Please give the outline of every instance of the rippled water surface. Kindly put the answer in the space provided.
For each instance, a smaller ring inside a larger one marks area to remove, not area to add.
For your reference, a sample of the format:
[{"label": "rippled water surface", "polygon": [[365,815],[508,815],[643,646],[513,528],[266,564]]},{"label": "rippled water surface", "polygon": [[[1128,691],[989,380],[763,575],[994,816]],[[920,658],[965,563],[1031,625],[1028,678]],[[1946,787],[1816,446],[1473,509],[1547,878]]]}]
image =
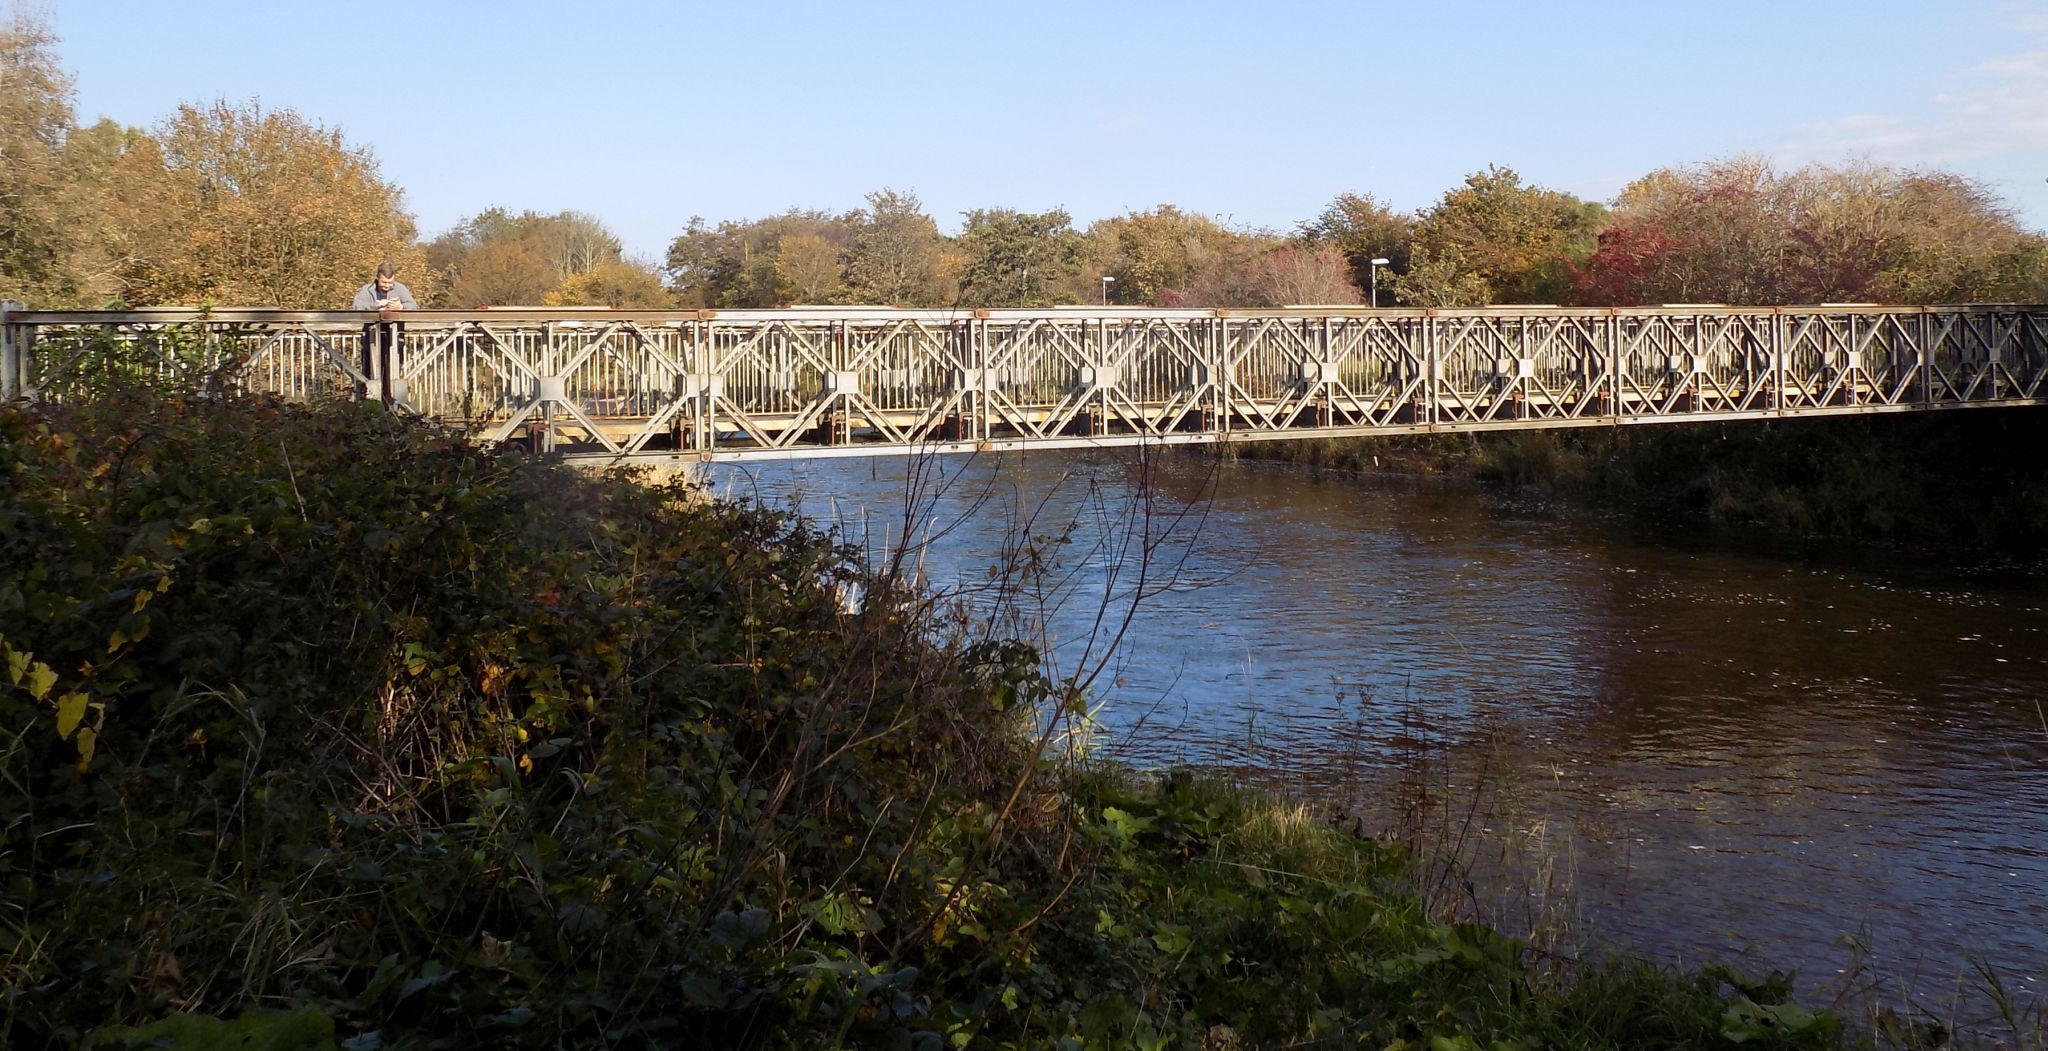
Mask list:
[{"label": "rippled water surface", "polygon": [[1474,827],[1537,834],[1586,920],[1600,933],[1663,960],[1753,952],[1758,960],[1824,974],[1843,967],[1842,935],[1859,934],[1903,981],[1939,985],[1975,956],[2037,993],[2048,981],[2048,586],[2036,575],[1810,553],[1759,552],[1597,520],[1515,508],[1463,486],[1316,478],[1293,470],[1193,459],[1039,455],[1028,459],[816,461],[721,472],[720,491],[796,505],[878,553],[903,534],[930,542],[917,557],[933,585],[974,587],[1026,536],[1059,559],[1049,578],[1065,601],[1041,620],[1065,668],[1101,652],[1104,594],[1113,627],[1136,589],[1145,593],[1096,685],[1108,747],[1136,763],[1214,762],[1326,792],[1382,794],[1391,772],[1427,763],[1447,785],[1489,786]]}]

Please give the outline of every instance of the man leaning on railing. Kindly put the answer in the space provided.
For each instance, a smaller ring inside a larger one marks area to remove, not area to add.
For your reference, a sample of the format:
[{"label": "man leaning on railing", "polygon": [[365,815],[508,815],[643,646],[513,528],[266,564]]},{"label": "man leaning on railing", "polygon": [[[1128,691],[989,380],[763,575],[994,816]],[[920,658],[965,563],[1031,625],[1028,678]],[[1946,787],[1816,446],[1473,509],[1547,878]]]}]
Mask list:
[{"label": "man leaning on railing", "polygon": [[[414,296],[405,285],[395,280],[395,264],[387,260],[377,267],[373,280],[362,287],[354,298],[351,309],[379,311],[379,322],[365,325],[361,341],[361,369],[364,376],[379,386],[378,400],[389,406],[394,400],[394,372],[402,363],[403,323],[393,321],[394,315],[403,310],[418,309]],[[369,394],[364,383],[356,384],[356,397],[361,398]],[[373,361],[373,344],[377,349]]]}]

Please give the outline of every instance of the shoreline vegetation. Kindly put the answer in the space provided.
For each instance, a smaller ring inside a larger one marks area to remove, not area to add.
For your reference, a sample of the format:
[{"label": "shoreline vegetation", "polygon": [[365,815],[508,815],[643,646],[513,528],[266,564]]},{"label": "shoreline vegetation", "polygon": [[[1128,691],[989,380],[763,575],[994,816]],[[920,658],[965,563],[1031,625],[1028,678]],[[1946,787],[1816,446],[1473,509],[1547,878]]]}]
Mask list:
[{"label": "shoreline vegetation", "polygon": [[[6,646],[0,773],[9,818],[0,855],[0,1042],[10,1046],[221,1046],[378,1048],[571,1046],[1244,1048],[1855,1047],[1875,1036],[1793,1002],[1786,976],[1660,969],[1624,956],[1573,957],[1431,909],[1424,872],[1401,846],[1209,774],[1125,771],[1073,751],[1061,728],[1086,700],[1073,683],[1046,679],[1035,653],[863,569],[855,556],[790,516],[617,475],[593,478],[343,401],[298,407],[216,391],[141,389],[110,380],[74,403],[0,406],[0,636]],[[1936,1047],[1936,1021],[1887,1015],[1892,1028]]]},{"label": "shoreline vegetation", "polygon": [[1988,411],[1470,434],[1248,442],[1225,446],[1216,454],[1241,461],[1298,464],[1313,470],[1359,475],[1421,476],[1472,481],[1577,507],[1606,511],[1649,522],[1728,530],[1776,542],[1838,542],[1960,559],[2030,558],[2048,550],[2048,461],[2029,452],[2048,447],[2048,409],[2025,407]]}]

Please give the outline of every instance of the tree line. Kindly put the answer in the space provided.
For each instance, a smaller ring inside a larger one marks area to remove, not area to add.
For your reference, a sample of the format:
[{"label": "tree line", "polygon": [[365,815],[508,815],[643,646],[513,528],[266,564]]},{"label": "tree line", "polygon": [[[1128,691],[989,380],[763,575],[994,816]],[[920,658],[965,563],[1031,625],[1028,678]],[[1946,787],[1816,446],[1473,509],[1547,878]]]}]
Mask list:
[{"label": "tree line", "polygon": [[1031,307],[1098,302],[1167,307],[1361,303],[1376,284],[1382,305],[1452,307],[1499,303],[1617,306],[1671,303],[2048,301],[2048,242],[1984,185],[1953,173],[1854,162],[1784,171],[1747,155],[1653,171],[1606,203],[1531,184],[1510,167],[1488,166],[1419,211],[1401,212],[1368,193],[1345,193],[1289,231],[1239,227],[1169,204],[1077,225],[1065,210],[976,209],[964,212],[958,235],[945,234],[914,193],[882,188],[847,212],[794,208],[780,215],[712,224],[694,217],[658,261],[628,258],[617,235],[592,214],[485,209],[432,239],[422,239],[399,186],[383,175],[371,151],[292,111],[245,103],[185,104],[152,129],[74,121],[71,77],[56,60],[48,27],[18,12],[0,38],[0,296],[44,306],[195,305],[338,308],[380,260],[392,260],[427,307],[603,305],[624,308],[764,308],[803,304],[872,304],[917,307]]}]

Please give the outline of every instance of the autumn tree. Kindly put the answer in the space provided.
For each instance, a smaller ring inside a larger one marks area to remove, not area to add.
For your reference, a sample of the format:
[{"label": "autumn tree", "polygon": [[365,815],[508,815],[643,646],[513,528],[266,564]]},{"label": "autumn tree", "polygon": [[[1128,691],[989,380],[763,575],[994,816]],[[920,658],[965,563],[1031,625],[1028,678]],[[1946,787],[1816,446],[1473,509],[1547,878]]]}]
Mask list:
[{"label": "autumn tree", "polygon": [[844,248],[821,234],[801,233],[783,236],[778,242],[774,258],[775,279],[791,303],[826,304],[840,301],[846,293],[844,274]]},{"label": "autumn tree", "polygon": [[1803,170],[1784,183],[1790,207],[1784,213],[1793,250],[1789,259],[1789,290],[1810,301],[1835,301],[1870,298],[1880,287],[1880,275],[1890,266],[1904,228],[1903,201],[1892,192],[1893,174],[1871,163],[1854,163],[1837,168],[1816,167]]},{"label": "autumn tree", "polygon": [[554,268],[565,275],[580,275],[599,267],[623,262],[622,241],[600,219],[586,212],[567,210],[547,216],[530,218],[526,223],[525,235]]},{"label": "autumn tree", "polygon": [[1679,276],[1671,264],[1683,253],[1692,249],[1690,232],[1672,228],[1669,224],[1642,218],[1623,217],[1598,235],[1596,250],[1583,266],[1574,271],[1576,305],[1622,306],[1664,302],[1741,302],[1724,298],[1707,298],[1672,279]]},{"label": "autumn tree", "polygon": [[431,305],[458,308],[538,304],[563,281],[563,276],[531,245],[518,239],[504,238],[486,241],[464,255]]},{"label": "autumn tree", "polygon": [[853,241],[847,257],[846,282],[850,295],[862,303],[929,307],[950,305],[957,299],[957,281],[950,271],[948,246],[932,218],[924,213],[917,195],[886,188],[867,195],[868,208],[852,216]]},{"label": "autumn tree", "polygon": [[[570,279],[622,262],[621,241],[601,220],[585,212],[567,211],[550,214],[493,207],[467,219],[426,245],[427,261],[442,278],[443,291],[435,304],[462,307],[541,303],[549,293],[562,289]],[[565,293],[573,297],[589,294],[597,282]]]},{"label": "autumn tree", "polygon": [[1361,303],[1363,296],[1351,277],[1351,268],[1345,255],[1333,246],[1285,245],[1260,254],[1245,270],[1239,304],[1249,306],[1324,305],[1351,305]]},{"label": "autumn tree", "polygon": [[1314,219],[1299,223],[1297,238],[1307,245],[1332,248],[1341,254],[1349,267],[1352,282],[1359,288],[1371,287],[1374,280],[1371,261],[1376,258],[1388,259],[1388,277],[1404,273],[1408,268],[1414,221],[1410,216],[1394,212],[1389,206],[1369,195],[1346,193],[1340,195]]},{"label": "autumn tree", "polygon": [[1395,296],[1403,303],[1426,306],[1466,306],[1490,302],[1513,303],[1563,302],[1574,289],[1572,266],[1592,254],[1605,209],[1565,193],[1523,184],[1519,175],[1510,168],[1494,166],[1472,175],[1419,218],[1415,228],[1408,271],[1392,281]]},{"label": "autumn tree", "polygon": [[1184,211],[1170,204],[1155,209],[1107,218],[1092,224],[1084,241],[1080,301],[1093,299],[1091,285],[1105,275],[1113,278],[1108,294],[1112,302],[1134,305],[1228,305],[1240,299],[1246,266],[1278,240],[1270,236],[1228,229],[1207,216]]},{"label": "autumn tree", "polygon": [[188,105],[114,161],[110,182],[110,230],[124,295],[133,303],[192,303],[308,309],[344,306],[381,260],[394,260],[409,283],[431,284],[400,189],[384,181],[369,151],[349,145],[338,132],[308,122],[290,110],[264,111],[259,105],[218,102],[204,108]]},{"label": "autumn tree", "polygon": [[89,126],[73,128],[66,137],[62,159],[66,182],[60,199],[68,227],[70,259],[67,269],[72,301],[85,305],[102,306],[122,301],[121,276],[128,260],[117,253],[118,240],[111,194],[114,173],[119,160],[149,137],[146,131],[103,118]]},{"label": "autumn tree", "polygon": [[506,241],[522,243],[537,254],[547,266],[562,275],[581,273],[604,263],[617,262],[622,258],[621,240],[597,217],[573,209],[547,215],[530,210],[514,213],[504,207],[493,207],[466,219],[428,245],[429,262],[445,271],[458,269],[464,255],[487,244]]},{"label": "autumn tree", "polygon": [[[1189,259],[1191,245],[1213,234],[1216,225],[1204,216],[1187,213],[1168,203],[1155,209],[1097,220],[1088,230],[1086,255],[1090,263],[1083,284],[1093,284],[1101,275],[1113,279],[1106,293],[1109,301],[1129,305],[1154,305],[1166,292],[1186,286],[1191,270]],[[1093,289],[1082,289],[1089,302]]]},{"label": "autumn tree", "polygon": [[1762,158],[1738,157],[1685,168],[1660,170],[1632,183],[1615,201],[1614,220],[1577,276],[1581,302],[1620,305],[1668,302],[1717,302],[1748,305],[1854,300],[1916,303],[2028,299],[2048,282],[2048,241],[2022,228],[2013,214],[1983,187],[1959,176],[1938,172],[1909,172],[1857,162],[1836,167],[1816,165],[1781,174]]},{"label": "autumn tree", "polygon": [[1281,239],[1267,231],[1235,230],[1218,226],[1220,233],[1195,240],[1188,245],[1188,274],[1183,286],[1161,295],[1159,306],[1205,306],[1216,307],[1278,305],[1260,283],[1259,271],[1264,261],[1283,246]]},{"label": "autumn tree", "polygon": [[690,307],[760,308],[802,303],[839,303],[847,297],[845,260],[853,245],[858,214],[838,217],[822,211],[793,209],[784,214],[751,221],[726,221],[713,228],[700,217],[693,217],[683,233],[671,241],[664,267],[679,302]]},{"label": "autumn tree", "polygon": [[1663,169],[1631,182],[1615,200],[1612,220],[1577,277],[1580,301],[1595,305],[1632,305],[1666,302],[1713,302],[1735,304],[1786,303],[1795,248],[1787,215],[1792,204],[1771,165],[1760,157],[1740,157],[1687,169]]},{"label": "autumn tree", "polygon": [[1862,299],[1909,303],[2026,300],[2039,289],[2048,269],[2048,240],[2023,228],[2014,213],[1981,184],[1955,174],[1936,171],[1904,171],[1859,163],[1838,168],[1808,167],[1787,178],[1797,186],[1802,207],[1794,214],[1792,238],[1798,250],[1794,269],[1799,291],[1814,299]]},{"label": "autumn tree", "polygon": [[1078,273],[1081,239],[1063,208],[1033,214],[1000,208],[968,211],[958,245],[967,262],[961,280],[961,304],[979,307],[1037,307],[1059,302],[1061,289],[1071,288]]},{"label": "autumn tree", "polygon": [[43,302],[68,300],[79,292],[79,282],[68,266],[75,242],[70,232],[74,216],[68,210],[63,152],[72,123],[72,79],[55,61],[55,38],[42,23],[17,9],[0,28],[0,297]]},{"label": "autumn tree", "polygon": [[2013,211],[1980,183],[1944,171],[1901,173],[1891,190],[1899,209],[1901,228],[1877,284],[1881,298],[1904,303],[1999,302],[2039,303],[2048,298],[2048,238],[2024,228]]},{"label": "autumn tree", "polygon": [[542,303],[547,306],[602,306],[624,309],[662,309],[673,305],[672,297],[654,268],[648,264],[620,260],[599,263],[583,271],[569,275],[557,288],[543,296]]}]

